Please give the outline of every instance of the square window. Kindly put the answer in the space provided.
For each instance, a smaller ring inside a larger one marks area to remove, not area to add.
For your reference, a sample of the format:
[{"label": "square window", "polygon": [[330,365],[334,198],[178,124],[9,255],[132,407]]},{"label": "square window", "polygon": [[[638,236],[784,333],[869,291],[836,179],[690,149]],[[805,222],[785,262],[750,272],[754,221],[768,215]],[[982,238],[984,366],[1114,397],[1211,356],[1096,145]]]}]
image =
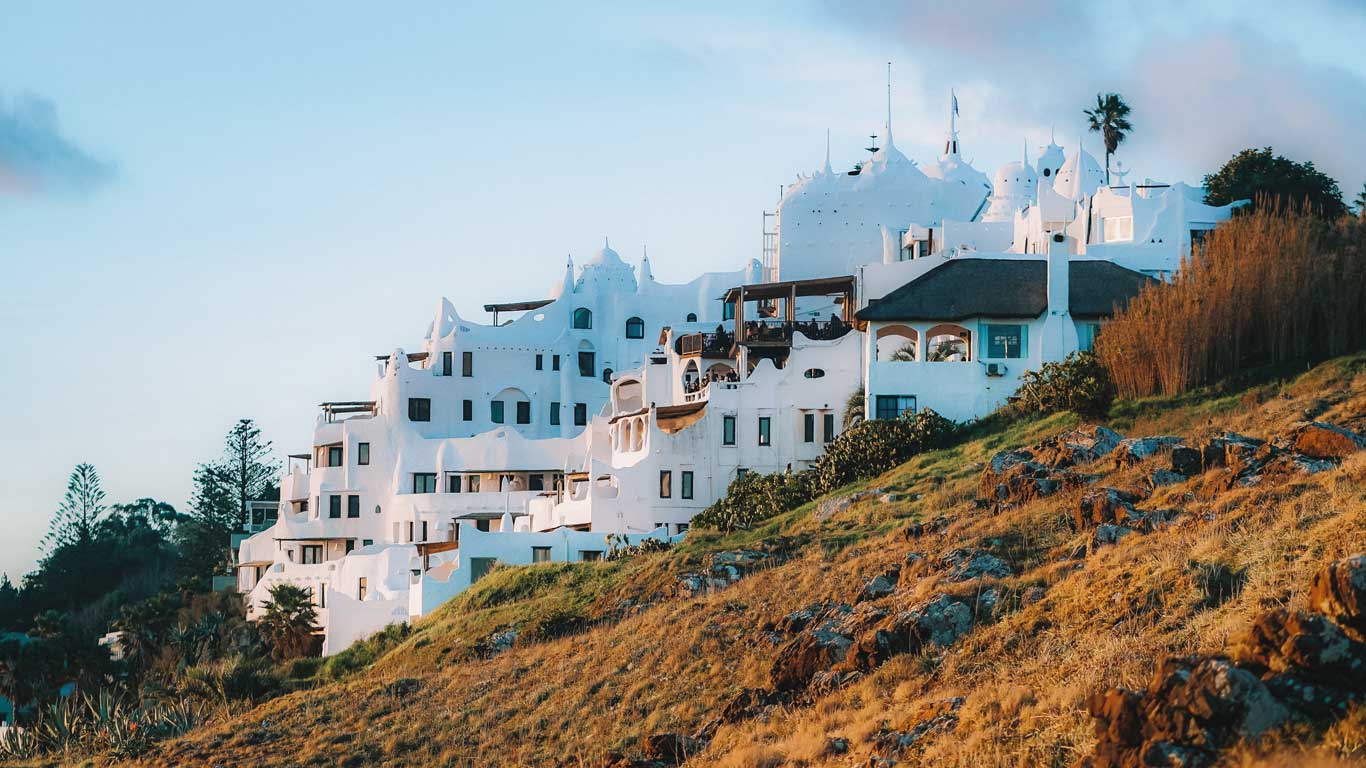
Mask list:
[{"label": "square window", "polygon": [[462,351],[462,377],[473,377],[473,358],[472,351]]},{"label": "square window", "polygon": [[473,404],[472,400],[467,399],[462,401],[462,421],[473,421]]},{"label": "square window", "polygon": [[431,419],[431,402],[430,398],[408,398],[408,416],[411,421],[420,422],[429,422]]},{"label": "square window", "polygon": [[736,444],[736,418],[732,415],[723,416],[723,445],[732,446]]},{"label": "square window", "polygon": [[693,499],[694,495],[694,472],[686,470],[681,472],[681,480],[680,495],[682,499],[689,500]]},{"label": "square window", "polygon": [[352,494],[347,496],[347,518],[360,518],[360,496]]},{"label": "square window", "polygon": [[551,402],[550,407],[549,422],[551,426],[556,426],[560,425],[560,410],[561,404],[558,402]]},{"label": "square window", "polygon": [[343,450],[341,446],[330,446],[328,449],[328,467],[337,467],[343,465]]},{"label": "square window", "polygon": [[448,474],[447,493],[458,493],[462,492],[462,479],[460,475],[456,474]]},{"label": "square window", "polygon": [[574,426],[586,426],[587,422],[587,405],[584,403],[575,403],[574,408]]},{"label": "square window", "polygon": [[503,401],[495,400],[490,402],[491,421],[496,424],[500,424],[504,423],[504,405]]},{"label": "square window", "polygon": [[436,477],[435,473],[413,473],[413,494],[436,493]]},{"label": "square window", "polygon": [[482,532],[490,532],[490,521],[487,519],[479,519],[475,521],[476,529]]},{"label": "square window", "polygon": [[516,423],[521,424],[531,424],[531,403],[528,401],[518,401],[516,404]]},{"label": "square window", "polygon": [[1018,324],[988,324],[986,328],[987,351],[985,356],[990,359],[1017,359],[1025,356],[1026,332],[1026,326]]},{"label": "square window", "polygon": [[540,491],[544,490],[544,474],[530,474],[528,477],[528,489],[532,491]]},{"label": "square window", "polygon": [[584,550],[580,552],[581,561],[590,562],[600,561],[602,558],[602,552],[593,550]]},{"label": "square window", "polygon": [[875,418],[882,420],[896,419],[905,413],[915,413],[916,407],[916,397],[908,395],[877,395],[875,402]]},{"label": "square window", "polygon": [[467,480],[467,488],[469,493],[478,493],[480,490],[480,475],[470,475]]},{"label": "square window", "polygon": [[803,440],[807,443],[814,443],[815,439],[815,413],[805,413],[803,416]]},{"label": "square window", "polygon": [[591,351],[580,351],[578,354],[578,364],[580,377],[594,377],[596,368],[595,363],[595,353]]},{"label": "square window", "polygon": [[763,446],[767,446],[771,445],[771,417],[759,417],[758,422],[758,445]]},{"label": "square window", "polygon": [[660,475],[659,494],[660,498],[671,498],[672,474],[671,470],[661,470]]},{"label": "square window", "polygon": [[545,546],[532,546],[532,563],[545,563],[551,561],[551,547]]},{"label": "square window", "polygon": [[357,461],[358,465],[369,465],[370,461],[370,444],[367,442],[361,442],[357,444]]},{"label": "square window", "polygon": [[339,495],[329,495],[329,518],[340,518],[342,509],[342,497]]}]

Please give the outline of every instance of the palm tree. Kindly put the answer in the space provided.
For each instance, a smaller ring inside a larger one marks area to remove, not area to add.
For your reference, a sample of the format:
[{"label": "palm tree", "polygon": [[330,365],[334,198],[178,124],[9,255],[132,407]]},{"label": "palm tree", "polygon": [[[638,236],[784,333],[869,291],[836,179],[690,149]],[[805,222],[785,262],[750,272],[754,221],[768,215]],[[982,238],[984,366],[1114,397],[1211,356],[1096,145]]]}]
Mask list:
[{"label": "palm tree", "polygon": [[1134,126],[1126,119],[1132,110],[1118,93],[1097,94],[1096,109],[1083,111],[1089,119],[1089,127],[1092,132],[1098,132],[1103,135],[1106,152],[1106,184],[1110,184],[1110,158],[1127,136]]},{"label": "palm tree", "polygon": [[309,590],[288,584],[277,584],[269,589],[270,599],[262,604],[263,614],[258,624],[262,635],[270,646],[273,658],[283,660],[305,655],[312,646],[312,637],[319,629],[316,625],[317,613],[312,601],[312,595]]},{"label": "palm tree", "polygon": [[865,419],[865,388],[861,385],[846,400],[842,426],[844,431]]},{"label": "palm tree", "polygon": [[1366,218],[1366,184],[1363,184],[1363,189],[1354,200],[1354,204],[1357,209],[1357,214],[1359,217]]}]

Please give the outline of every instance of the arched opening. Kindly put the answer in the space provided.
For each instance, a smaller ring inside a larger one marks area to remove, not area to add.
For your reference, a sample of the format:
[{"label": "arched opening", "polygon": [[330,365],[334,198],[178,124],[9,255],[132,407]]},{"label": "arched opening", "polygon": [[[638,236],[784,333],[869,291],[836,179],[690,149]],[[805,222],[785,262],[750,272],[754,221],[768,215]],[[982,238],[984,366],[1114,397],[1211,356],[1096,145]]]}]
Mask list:
[{"label": "arched opening", "polygon": [[926,362],[967,362],[971,360],[971,331],[957,324],[940,324],[927,331]]},{"label": "arched opening", "polygon": [[686,322],[692,323],[698,321],[698,317],[696,313],[688,313],[686,316]]},{"label": "arched opening", "polygon": [[592,313],[589,309],[580,307],[575,309],[572,316],[572,329],[592,329]]},{"label": "arched opening", "polygon": [[578,361],[579,375],[583,377],[594,377],[596,374],[596,364],[594,348],[592,344],[586,340],[582,340],[579,345],[577,356]]},{"label": "arched opening", "polygon": [[525,425],[532,424],[531,411],[531,398],[519,388],[509,387],[500,391],[492,398],[490,412],[497,417],[492,419],[495,423]]},{"label": "arched opening", "polygon": [[876,359],[880,361],[901,362],[913,362],[918,360],[918,351],[919,335],[914,329],[902,324],[897,324],[879,328],[876,335],[877,339]]},{"label": "arched opening", "polygon": [[696,359],[690,359],[684,369],[682,376],[682,384],[685,393],[691,393],[700,390],[700,374],[698,365]]},{"label": "arched opening", "polygon": [[633,418],[634,425],[632,431],[633,438],[632,447],[632,451],[638,451],[644,448],[645,434],[647,426],[646,420],[642,417]]},{"label": "arched opening", "polygon": [[643,407],[643,388],[641,382],[634,378],[621,378],[615,385],[614,391],[615,403],[615,409],[617,413],[628,413],[636,411]]},{"label": "arched opening", "polygon": [[724,381],[737,381],[738,379],[735,368],[727,364],[718,362],[713,364],[707,369],[705,378],[707,382]]},{"label": "arched opening", "polygon": [[631,317],[626,321],[625,328],[625,335],[627,339],[643,339],[645,331],[644,321],[638,317]]},{"label": "arched opening", "polygon": [[610,385],[612,382],[612,378],[614,371],[610,368],[604,368],[602,374],[602,378],[603,382]]}]

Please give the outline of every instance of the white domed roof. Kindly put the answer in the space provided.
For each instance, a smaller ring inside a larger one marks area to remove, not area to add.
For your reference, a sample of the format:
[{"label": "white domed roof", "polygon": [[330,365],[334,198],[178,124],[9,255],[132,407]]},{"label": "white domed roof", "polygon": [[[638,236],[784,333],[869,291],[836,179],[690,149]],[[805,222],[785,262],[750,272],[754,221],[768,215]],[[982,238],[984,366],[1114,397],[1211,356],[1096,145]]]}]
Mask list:
[{"label": "white domed roof", "polygon": [[1057,172],[1065,162],[1066,158],[1062,148],[1050,140],[1050,144],[1045,147],[1041,148],[1040,155],[1036,166],[1038,174],[1044,178],[1046,182],[1051,183]]},{"label": "white domed roof", "polygon": [[627,266],[618,253],[605,243],[603,248],[599,249],[586,263],[586,266],[608,266],[606,267]]},{"label": "white domed roof", "polygon": [[1105,182],[1105,174],[1103,168],[1091,154],[1079,148],[1077,152],[1072,153],[1057,173],[1057,178],[1053,183],[1054,191],[1072,199],[1079,199],[1084,195],[1093,195]]},{"label": "white domed roof", "polygon": [[1002,165],[996,172],[993,188],[996,195],[1010,194],[1016,188],[1031,190],[1036,186],[1037,178],[1034,167],[1020,160],[1015,160]]}]

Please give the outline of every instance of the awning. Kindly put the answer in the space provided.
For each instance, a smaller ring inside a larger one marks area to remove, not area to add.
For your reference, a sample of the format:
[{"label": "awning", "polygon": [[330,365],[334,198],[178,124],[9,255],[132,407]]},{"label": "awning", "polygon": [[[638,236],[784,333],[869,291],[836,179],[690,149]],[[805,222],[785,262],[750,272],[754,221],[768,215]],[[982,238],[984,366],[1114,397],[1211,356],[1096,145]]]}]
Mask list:
[{"label": "awning", "polygon": [[238,569],[244,568],[267,567],[273,564],[274,561],[266,560],[256,560],[237,564]]}]

